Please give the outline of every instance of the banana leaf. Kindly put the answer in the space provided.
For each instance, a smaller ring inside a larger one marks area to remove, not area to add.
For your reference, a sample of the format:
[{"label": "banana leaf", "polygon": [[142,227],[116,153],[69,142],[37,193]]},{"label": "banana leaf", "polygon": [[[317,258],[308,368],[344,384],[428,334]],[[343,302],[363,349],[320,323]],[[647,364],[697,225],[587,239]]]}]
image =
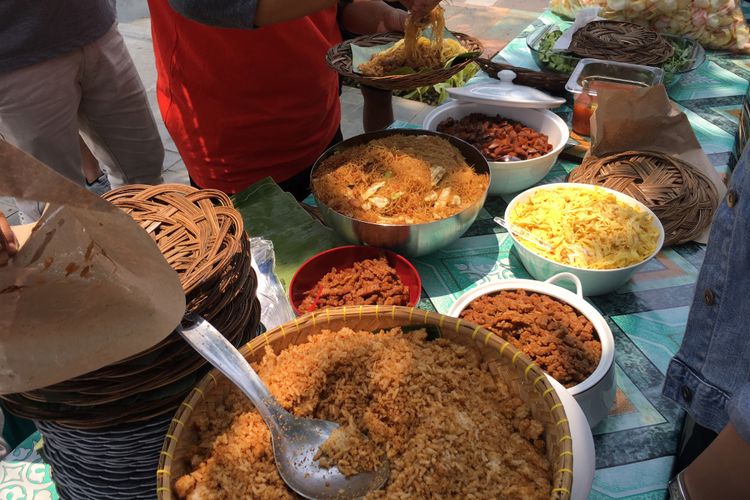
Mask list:
[{"label": "banana leaf", "polygon": [[302,263],[310,257],[322,251],[344,244],[334,232],[309,215],[289,193],[285,192],[269,177],[252,185],[232,198],[236,207],[242,215],[246,231],[250,236],[263,238],[273,242],[276,259],[276,274],[287,291],[293,276]]}]

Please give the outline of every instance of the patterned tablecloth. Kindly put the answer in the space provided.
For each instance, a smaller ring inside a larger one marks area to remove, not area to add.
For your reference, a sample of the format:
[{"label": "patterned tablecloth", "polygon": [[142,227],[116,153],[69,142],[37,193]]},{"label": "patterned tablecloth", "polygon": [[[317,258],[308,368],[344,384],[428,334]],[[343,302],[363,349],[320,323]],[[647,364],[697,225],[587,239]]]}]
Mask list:
[{"label": "patterned tablecloth", "polygon": [[[590,499],[619,498],[666,498],[666,483],[670,475],[684,414],[679,408],[660,395],[668,361],[680,345],[697,276],[704,254],[703,246],[690,244],[664,250],[628,283],[616,292],[589,300],[606,318],[615,337],[617,390],[616,403],[609,416],[593,430],[596,449],[596,473]],[[513,251],[511,241],[506,232],[493,223],[492,217],[502,215],[509,197],[488,199],[476,222],[460,240],[448,248],[414,262],[422,278],[424,287],[420,307],[444,313],[461,294],[481,283],[513,277],[530,278]],[[705,152],[720,173],[728,173],[736,160],[735,138],[750,74],[750,57],[731,54],[711,53],[703,66],[670,88],[670,95],[687,115]],[[0,500],[57,498],[48,468],[36,452],[41,437],[35,433],[0,463]],[[525,35],[532,30],[532,25],[497,56],[517,66],[536,68],[526,47]],[[543,182],[558,182],[579,163],[574,158],[586,149],[583,142],[572,146]],[[533,24],[556,22],[556,17],[546,12]],[[561,108],[558,112],[569,121],[570,109]],[[393,126],[414,127],[405,122]]]}]

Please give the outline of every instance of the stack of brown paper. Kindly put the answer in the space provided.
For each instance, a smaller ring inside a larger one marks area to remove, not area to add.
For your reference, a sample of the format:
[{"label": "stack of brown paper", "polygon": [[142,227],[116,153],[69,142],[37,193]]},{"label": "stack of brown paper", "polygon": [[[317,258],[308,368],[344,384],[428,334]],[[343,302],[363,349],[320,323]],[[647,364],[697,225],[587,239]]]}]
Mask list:
[{"label": "stack of brown paper", "polygon": [[17,232],[21,245],[19,252],[0,267],[0,394],[27,391],[53,384],[100,368],[141,352],[165,338],[181,320],[185,307],[184,293],[177,274],[168,264],[150,236],[122,211],[56,173],[38,161],[0,139],[0,195],[47,202],[48,206],[37,224]]}]

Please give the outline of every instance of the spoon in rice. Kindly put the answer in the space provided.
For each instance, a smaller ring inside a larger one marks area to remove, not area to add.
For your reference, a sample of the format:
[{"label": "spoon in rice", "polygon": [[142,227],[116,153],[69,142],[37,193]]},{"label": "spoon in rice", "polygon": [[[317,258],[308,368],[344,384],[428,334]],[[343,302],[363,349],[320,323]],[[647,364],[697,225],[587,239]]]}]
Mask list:
[{"label": "spoon in rice", "polygon": [[280,406],[261,379],[241,354],[208,321],[193,313],[186,315],[177,331],[195,350],[229,379],[250,399],[270,430],[275,461],[280,475],[287,485],[298,494],[308,499],[340,499],[359,498],[374,490],[381,488],[389,477],[389,462],[385,459],[378,470],[370,472],[363,472],[347,477],[337,467],[323,468],[315,458],[320,447],[339,426],[337,423],[323,420],[296,417]]}]

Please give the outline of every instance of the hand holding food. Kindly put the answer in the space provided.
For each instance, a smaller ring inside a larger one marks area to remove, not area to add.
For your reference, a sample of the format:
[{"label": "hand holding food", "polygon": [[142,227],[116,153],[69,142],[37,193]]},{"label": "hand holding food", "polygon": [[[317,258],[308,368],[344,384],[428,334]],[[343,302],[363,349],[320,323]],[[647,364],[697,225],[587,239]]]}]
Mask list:
[{"label": "hand holding food", "polygon": [[[412,10],[406,18],[404,25],[404,38],[386,50],[373,55],[371,59],[365,63],[359,65],[359,71],[366,76],[383,76],[400,72],[406,69],[416,71],[441,68],[453,57],[467,51],[459,42],[451,38],[444,38],[445,27],[444,10],[440,7],[436,7],[424,17],[420,18]],[[422,35],[422,30],[429,26],[431,30],[430,38]]]},{"label": "hand holding food", "polygon": [[16,254],[18,250],[18,242],[4,214],[0,213],[0,265],[10,257]]},{"label": "hand holding food", "polygon": [[423,20],[433,9],[437,8],[441,0],[403,0],[401,3],[408,8],[412,16],[417,20]]}]

